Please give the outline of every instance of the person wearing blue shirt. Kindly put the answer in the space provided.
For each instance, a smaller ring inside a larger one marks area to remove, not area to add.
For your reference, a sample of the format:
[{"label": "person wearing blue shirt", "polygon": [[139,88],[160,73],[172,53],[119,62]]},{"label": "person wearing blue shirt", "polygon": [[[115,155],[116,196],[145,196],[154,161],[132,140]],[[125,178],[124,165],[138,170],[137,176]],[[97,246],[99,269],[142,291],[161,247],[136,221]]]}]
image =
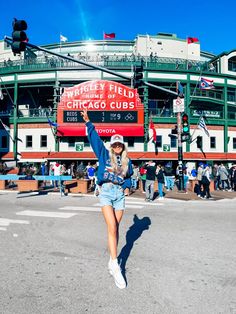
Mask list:
[{"label": "person wearing blue shirt", "polygon": [[117,250],[119,230],[119,225],[123,216],[125,205],[125,195],[124,191],[131,188],[131,177],[133,173],[132,164],[127,155],[127,149],[124,143],[123,135],[116,134],[111,137],[109,150],[107,149],[94,127],[88,116],[87,110],[81,111],[81,115],[86,123],[88,138],[94,152],[98,159],[99,163],[97,174],[97,183],[100,188],[99,196],[104,218],[107,225],[108,237],[108,245],[110,253],[110,259],[108,265],[108,269],[110,273],[114,278],[116,286],[121,289],[126,288],[126,283],[120,269],[117,258]]}]

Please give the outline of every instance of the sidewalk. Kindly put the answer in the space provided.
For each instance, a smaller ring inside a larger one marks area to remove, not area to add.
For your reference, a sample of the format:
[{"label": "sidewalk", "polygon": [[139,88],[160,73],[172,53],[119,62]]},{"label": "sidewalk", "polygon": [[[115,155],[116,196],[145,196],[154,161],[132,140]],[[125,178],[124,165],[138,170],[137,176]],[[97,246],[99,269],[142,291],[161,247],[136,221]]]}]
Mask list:
[{"label": "sidewalk", "polygon": [[[189,191],[187,193],[183,192],[179,192],[176,188],[172,191],[166,191],[164,188],[164,198],[169,199],[173,199],[185,201],[192,201],[194,200],[207,201],[207,199],[202,199],[197,196],[196,193]],[[209,200],[211,201],[215,201],[225,199],[232,199],[236,198],[236,192],[232,191],[233,192],[224,191],[218,190],[220,191],[215,191],[211,192],[211,196],[214,198]],[[60,190],[56,190],[53,188],[48,188],[46,189],[41,189],[37,192],[42,195],[45,194],[60,194]],[[134,191],[136,192],[131,192],[129,196],[144,200],[145,198],[145,193],[139,190]],[[15,189],[6,189],[4,190],[0,190],[0,192],[14,192],[18,194],[23,194],[25,193],[20,193]],[[94,195],[94,192],[88,192],[87,194],[77,193],[78,194],[72,193],[67,194],[69,195]],[[155,195],[155,200],[157,200],[158,196],[156,191],[155,190],[154,197]],[[36,191],[33,193],[37,193]]]},{"label": "sidewalk", "polygon": [[[202,199],[197,196],[196,193],[190,191],[186,192],[188,193],[180,192],[176,189],[172,191],[167,191],[166,193],[164,188],[165,197],[164,195],[164,197],[168,199],[174,199],[186,201],[192,200],[196,200],[207,201],[207,199]],[[233,192],[223,191],[218,190],[220,191],[215,191],[211,192],[211,196],[214,198],[210,200],[213,201],[215,201],[223,199],[232,199],[236,198],[236,192],[232,191]],[[141,192],[140,190],[136,190],[136,191],[130,194],[130,196],[140,198],[145,199],[145,193]]]}]

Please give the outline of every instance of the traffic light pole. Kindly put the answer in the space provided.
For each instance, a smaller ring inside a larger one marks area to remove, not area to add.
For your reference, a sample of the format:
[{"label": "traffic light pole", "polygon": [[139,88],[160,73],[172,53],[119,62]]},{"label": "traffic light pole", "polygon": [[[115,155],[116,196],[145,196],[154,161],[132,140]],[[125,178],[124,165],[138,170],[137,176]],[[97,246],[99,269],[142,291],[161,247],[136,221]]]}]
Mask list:
[{"label": "traffic light pole", "polygon": [[[69,56],[66,56],[35,45],[31,44],[28,42],[24,42],[23,45],[37,50],[42,51],[51,55],[53,55],[66,60],[71,61],[75,63],[81,64],[94,69],[107,73],[114,75],[115,77],[119,77],[128,81],[131,82],[133,78],[116,72],[108,69],[107,68],[85,62],[84,61],[75,59]],[[145,92],[147,92],[147,86],[150,87],[161,90],[174,95],[178,95],[178,93],[156,85],[143,81],[143,85],[146,85]],[[181,150],[179,147],[180,153],[179,151],[178,156],[182,156],[181,130],[181,121],[180,121],[180,125],[178,128],[178,141],[180,146],[181,144]],[[5,36],[4,41],[10,44],[12,44],[13,40],[11,37]],[[23,43],[21,41],[20,43],[15,49],[15,53],[19,53],[22,49],[23,48],[19,45]],[[17,144],[15,144],[14,151],[17,152]],[[181,166],[181,174],[182,172],[182,162],[178,162]],[[147,138],[145,137],[145,144],[147,147]],[[147,125],[148,122],[146,117],[145,124]],[[146,104],[146,108],[148,112],[148,104]],[[182,182],[180,186],[180,187],[183,186],[183,179]],[[145,132],[145,136],[146,136],[147,136],[147,132]],[[16,110],[18,109],[16,105]],[[16,155],[15,158],[17,158]],[[180,116],[179,119],[180,120]]]},{"label": "traffic light pole", "polygon": [[184,189],[184,183],[183,166],[183,156],[182,141],[181,137],[182,131],[181,117],[181,113],[179,111],[177,114],[177,127],[178,151],[178,166],[179,184],[179,191],[183,191]]},{"label": "traffic light pole", "polygon": [[[114,76],[122,78],[131,82],[132,78],[127,76],[108,69],[107,68],[92,64],[86,62],[81,60],[78,60],[72,57],[63,55],[38,46],[28,43],[30,42],[25,42],[25,46],[28,47],[36,49],[58,57],[76,63],[81,64],[94,69],[107,73],[114,75]],[[143,81],[143,84],[150,87],[161,90],[174,95],[178,95],[178,93],[162,87]],[[12,38],[6,35],[4,39],[7,43],[11,44],[12,42]]]}]

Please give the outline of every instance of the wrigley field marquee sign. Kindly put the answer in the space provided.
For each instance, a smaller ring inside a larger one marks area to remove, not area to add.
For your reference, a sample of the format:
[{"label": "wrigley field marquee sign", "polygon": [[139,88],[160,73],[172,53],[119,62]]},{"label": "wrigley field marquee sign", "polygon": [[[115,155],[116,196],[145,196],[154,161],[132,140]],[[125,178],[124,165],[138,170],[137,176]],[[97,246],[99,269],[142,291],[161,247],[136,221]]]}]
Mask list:
[{"label": "wrigley field marquee sign", "polygon": [[144,122],[144,109],[136,89],[133,89],[119,83],[111,81],[98,80],[94,81],[90,81],[65,89],[58,106],[57,121],[58,125],[58,136],[86,136],[86,128],[80,113],[83,109],[87,109],[90,119],[95,125],[96,129],[100,136],[110,136],[117,133],[127,136],[143,136],[144,132],[143,124]]}]

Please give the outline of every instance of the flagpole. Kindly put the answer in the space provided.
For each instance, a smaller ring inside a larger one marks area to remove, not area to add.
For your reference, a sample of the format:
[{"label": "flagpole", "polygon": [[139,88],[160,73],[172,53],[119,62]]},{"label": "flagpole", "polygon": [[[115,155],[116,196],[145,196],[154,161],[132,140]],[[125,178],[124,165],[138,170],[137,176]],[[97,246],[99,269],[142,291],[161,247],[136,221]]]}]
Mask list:
[{"label": "flagpole", "polygon": [[146,61],[146,68],[147,66],[147,61],[148,47],[148,34],[146,34],[146,59],[145,57]]},{"label": "flagpole", "polygon": [[188,69],[188,44],[189,46],[188,40],[188,36],[186,40],[187,46],[186,53],[187,53],[186,57],[186,61],[187,71]]},{"label": "flagpole", "polygon": [[7,129],[4,123],[3,123],[1,118],[0,117],[0,121],[6,132],[7,132],[13,143],[15,142],[10,133],[10,128],[8,131]]},{"label": "flagpole", "polygon": [[104,30],[103,32],[103,39],[102,37],[103,43],[103,48],[102,53],[103,65],[105,65],[104,54]]}]

